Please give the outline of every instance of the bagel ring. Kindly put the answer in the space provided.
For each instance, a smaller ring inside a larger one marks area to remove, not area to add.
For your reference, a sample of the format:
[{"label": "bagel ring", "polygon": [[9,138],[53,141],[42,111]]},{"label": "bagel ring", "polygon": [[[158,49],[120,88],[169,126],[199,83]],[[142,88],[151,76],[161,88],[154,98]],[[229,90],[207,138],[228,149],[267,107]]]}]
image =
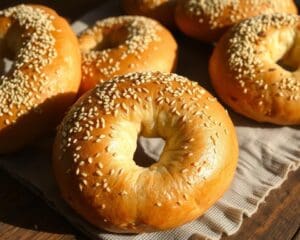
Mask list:
[{"label": "bagel ring", "polygon": [[210,61],[210,72],[212,83],[216,91],[222,100],[229,105],[237,112],[255,120],[261,122],[266,122],[283,125],[289,125],[300,124],[300,62],[299,58],[300,50],[300,20],[297,15],[287,14],[270,14],[256,17],[246,20],[234,27],[226,34],[221,39],[214,50],[213,54]]},{"label": "bagel ring", "polygon": [[293,0],[231,0],[227,1],[221,0],[181,0],[177,2],[175,14],[175,18],[177,25],[181,31],[187,35],[206,42],[210,42],[217,41],[228,28],[241,21],[248,18],[262,14],[279,12],[297,14],[297,8]]},{"label": "bagel ring", "polygon": [[170,72],[175,69],[177,61],[177,43],[169,31],[154,20],[145,17],[137,16],[121,16],[119,17],[112,17],[99,21],[92,27],[83,32],[79,38],[80,47],[83,55],[82,66],[82,70],[83,74],[81,88],[80,92],[84,92],[92,88],[97,84],[110,79],[115,76],[132,72],[147,71],[155,71]]},{"label": "bagel ring", "polygon": [[[80,83],[81,76],[80,63],[80,53],[77,39],[67,22],[52,10],[44,6],[32,5],[19,5],[6,9],[0,12],[0,50],[2,73],[0,79],[0,153],[5,153],[17,150],[56,126],[57,123],[61,120],[65,110],[72,104],[75,99]],[[4,71],[4,59],[10,59],[13,63],[8,73]]]},{"label": "bagel ring", "polygon": [[122,0],[122,5],[125,12],[130,15],[140,15],[149,17],[155,19],[160,22],[165,26],[173,28],[175,25],[174,14],[175,10],[176,0]]},{"label": "bagel ring", "polygon": [[[54,172],[63,197],[69,205],[94,226],[114,232],[132,233],[156,231],[176,227],[198,217],[221,197],[233,178],[237,162],[238,150],[236,134],[231,120],[221,105],[206,91],[196,83],[174,74],[165,74],[157,72],[134,73],[117,77],[98,86],[86,94],[74,105],[61,124],[55,141],[53,155]],[[166,144],[158,162],[148,167],[140,167],[134,162],[133,157],[139,135],[146,137],[160,137],[166,140]]]}]

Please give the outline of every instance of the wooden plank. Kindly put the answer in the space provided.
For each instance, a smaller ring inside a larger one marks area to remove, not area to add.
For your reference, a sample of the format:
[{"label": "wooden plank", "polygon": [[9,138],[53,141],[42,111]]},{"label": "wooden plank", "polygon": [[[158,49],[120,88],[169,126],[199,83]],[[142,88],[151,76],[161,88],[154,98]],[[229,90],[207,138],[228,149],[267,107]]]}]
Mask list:
[{"label": "wooden plank", "polygon": [[74,234],[79,235],[67,222],[52,210],[41,200],[30,192],[4,172],[0,170],[0,239],[43,239],[75,239]]},{"label": "wooden plank", "polygon": [[300,240],[300,225],[296,234],[295,234],[292,240]]},{"label": "wooden plank", "polygon": [[245,218],[241,229],[236,235],[229,237],[224,237],[223,240],[233,240],[248,239],[263,240],[267,239],[278,240],[291,240],[299,228],[300,224],[300,198],[299,200],[300,192],[300,168],[298,171],[291,173],[287,181],[280,188],[273,191],[271,193],[267,198],[265,203],[259,208],[259,211],[250,218]]}]

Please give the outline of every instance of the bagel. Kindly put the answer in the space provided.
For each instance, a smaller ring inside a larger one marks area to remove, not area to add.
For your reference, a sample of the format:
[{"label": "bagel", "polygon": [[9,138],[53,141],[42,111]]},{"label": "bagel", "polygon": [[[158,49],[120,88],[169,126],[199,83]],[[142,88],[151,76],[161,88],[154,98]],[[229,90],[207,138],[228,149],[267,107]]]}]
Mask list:
[{"label": "bagel", "polygon": [[176,7],[175,20],[180,30],[187,35],[194,38],[207,42],[217,41],[228,28],[245,19],[265,13],[274,13],[279,12],[297,14],[297,8],[293,0],[231,0],[227,1],[221,0],[180,0]]},{"label": "bagel", "polygon": [[130,15],[140,15],[149,17],[155,19],[160,22],[164,25],[171,28],[175,27],[174,15],[176,0],[122,0],[122,6],[125,12]]},{"label": "bagel", "polygon": [[[231,120],[221,105],[206,91],[197,84],[177,75],[155,72],[146,72],[142,73],[133,73],[117,77],[98,86],[84,95],[71,109],[60,126],[55,141],[53,153],[53,163],[56,179],[63,197],[70,206],[85,219],[95,226],[112,232],[129,233],[149,232],[173,228],[197,218],[219,199],[228,187],[233,177],[237,163],[238,149],[236,134]],[[148,167],[141,167],[134,162],[133,157],[136,148],[138,136],[164,138],[166,144],[158,162]]]},{"label": "bagel", "polygon": [[213,85],[220,98],[237,112],[259,122],[267,122],[282,125],[289,125],[300,124],[300,77],[299,73],[300,65],[299,57],[300,49],[300,20],[297,15],[287,14],[268,14],[252,18],[244,21],[236,26],[221,38],[214,51],[210,61],[210,74]]},{"label": "bagel", "polygon": [[[0,78],[0,153],[5,153],[18,150],[35,139],[56,126],[56,125],[62,118],[64,111],[74,102],[80,83],[81,76],[80,63],[80,53],[77,39],[66,21],[49,8],[43,6],[33,5],[17,5],[0,12],[0,45],[1,65],[3,73]],[[10,59],[13,63],[10,69],[6,73],[3,69],[3,63],[5,58]]]},{"label": "bagel", "polygon": [[82,63],[82,70],[83,74],[81,88],[80,92],[82,93],[92,88],[97,84],[110,79],[115,76],[125,74],[130,72],[145,71],[156,71],[169,72],[174,70],[177,62],[177,44],[170,32],[157,22],[148,18],[136,16],[121,16],[108,18],[97,22],[94,26],[86,30],[79,38],[79,42],[83,58]]}]

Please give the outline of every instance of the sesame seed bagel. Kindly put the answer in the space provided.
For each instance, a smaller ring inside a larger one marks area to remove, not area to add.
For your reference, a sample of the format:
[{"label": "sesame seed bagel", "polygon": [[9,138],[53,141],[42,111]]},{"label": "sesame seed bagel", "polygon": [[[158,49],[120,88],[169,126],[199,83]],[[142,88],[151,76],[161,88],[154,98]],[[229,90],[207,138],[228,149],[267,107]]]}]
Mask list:
[{"label": "sesame seed bagel", "polygon": [[[0,96],[0,153],[5,153],[17,150],[51,129],[61,120],[64,112],[74,101],[80,84],[81,75],[80,64],[80,53],[78,43],[75,35],[65,20],[59,16],[52,10],[43,6],[25,5],[20,5],[0,11],[0,53],[1,57]],[[13,63],[9,71],[4,71],[3,66],[4,58],[10,59]]]},{"label": "sesame seed bagel", "polygon": [[[98,86],[86,94],[74,105],[61,124],[55,141],[53,159],[55,175],[64,199],[82,216],[93,225],[113,232],[128,233],[148,232],[172,228],[190,221],[198,217],[220,198],[229,185],[233,177],[237,163],[238,149],[235,131],[231,120],[221,105],[207,92],[196,83],[174,74],[165,74],[157,72],[134,73],[117,77]],[[158,162],[148,167],[138,166],[133,159],[137,144],[138,136],[163,138],[167,142]]]},{"label": "sesame seed bagel", "polygon": [[83,57],[82,68],[83,74],[81,88],[82,93],[92,88],[97,84],[110,79],[115,76],[132,72],[147,71],[155,71],[170,72],[174,70],[177,62],[177,44],[170,32],[154,20],[148,18],[136,16],[122,16],[118,17],[113,17],[98,21],[93,27],[85,31],[79,38],[79,42]]},{"label": "sesame seed bagel", "polygon": [[245,19],[262,14],[269,13],[274,13],[279,12],[296,14],[297,10],[296,6],[293,0],[228,0],[230,1],[222,0],[179,0],[176,8],[175,19],[180,30],[187,35],[206,42],[212,42],[218,40],[227,29],[233,25]]},{"label": "sesame seed bagel", "polygon": [[175,6],[176,0],[122,0],[122,5],[125,12],[130,15],[140,15],[149,17],[155,19],[160,22],[164,25],[168,27],[172,27],[172,29],[175,25],[174,16]]},{"label": "sesame seed bagel", "polygon": [[220,97],[226,103],[232,107],[235,111],[260,122],[268,122],[283,125],[287,125],[300,124],[300,62],[299,58],[300,50],[300,19],[297,15],[285,14],[270,14],[256,17],[246,20],[236,26],[221,38],[214,51],[210,61],[210,73],[213,86]]}]

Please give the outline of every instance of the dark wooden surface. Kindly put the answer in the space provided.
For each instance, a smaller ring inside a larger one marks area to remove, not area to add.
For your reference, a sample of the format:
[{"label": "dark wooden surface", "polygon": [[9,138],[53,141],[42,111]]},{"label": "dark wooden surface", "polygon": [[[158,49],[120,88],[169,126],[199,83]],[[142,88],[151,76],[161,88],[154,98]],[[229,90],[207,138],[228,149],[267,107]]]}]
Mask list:
[{"label": "dark wooden surface", "polygon": [[[21,240],[25,239],[36,240],[63,240],[80,239],[85,240],[86,238],[82,235],[61,217],[47,206],[44,202],[34,195],[4,172],[0,170],[0,240]],[[233,236],[229,237],[223,237],[223,240],[246,240],[250,239],[257,240],[300,240],[300,169],[296,172],[291,173],[288,180],[283,184],[281,188],[273,191],[267,198],[265,203],[261,205],[257,213],[251,218],[245,218],[244,222],[239,232]],[[20,2],[43,3],[56,9],[61,15],[66,16],[70,20],[75,19],[105,0],[54,0],[26,1],[0,0],[0,9]]]}]

